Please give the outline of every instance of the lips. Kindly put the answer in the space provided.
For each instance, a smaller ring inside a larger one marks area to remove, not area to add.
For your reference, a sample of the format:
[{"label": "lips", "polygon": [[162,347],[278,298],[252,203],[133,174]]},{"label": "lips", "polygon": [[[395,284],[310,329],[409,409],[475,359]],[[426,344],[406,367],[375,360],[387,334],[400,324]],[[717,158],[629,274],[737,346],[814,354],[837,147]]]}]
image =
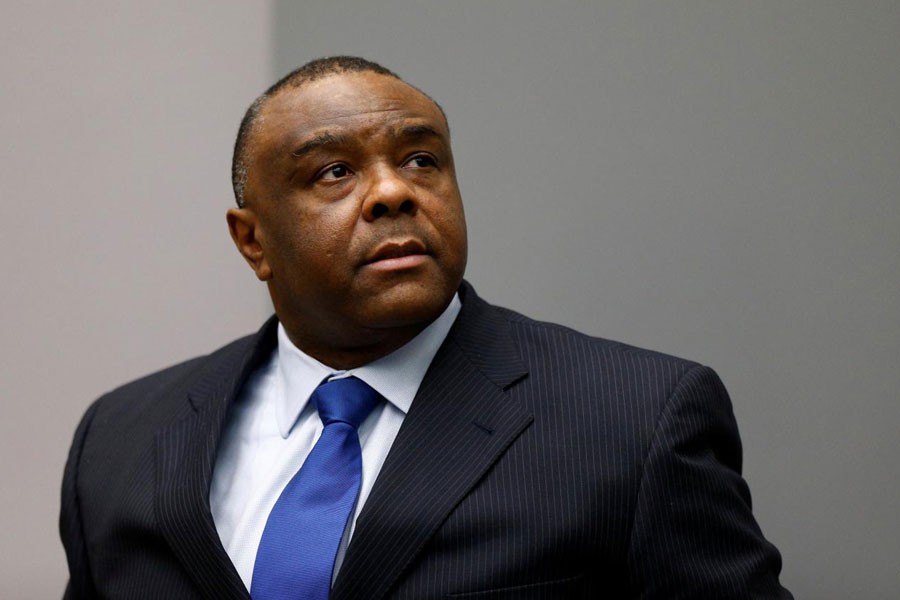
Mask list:
[{"label": "lips", "polygon": [[423,255],[427,254],[427,250],[421,241],[413,239],[402,241],[390,241],[382,244],[366,259],[365,264],[370,264],[382,261],[417,255]]},{"label": "lips", "polygon": [[410,239],[401,241],[387,241],[378,246],[366,259],[363,266],[376,272],[391,273],[407,272],[414,271],[423,266],[429,259],[429,254],[425,245],[417,239]]}]

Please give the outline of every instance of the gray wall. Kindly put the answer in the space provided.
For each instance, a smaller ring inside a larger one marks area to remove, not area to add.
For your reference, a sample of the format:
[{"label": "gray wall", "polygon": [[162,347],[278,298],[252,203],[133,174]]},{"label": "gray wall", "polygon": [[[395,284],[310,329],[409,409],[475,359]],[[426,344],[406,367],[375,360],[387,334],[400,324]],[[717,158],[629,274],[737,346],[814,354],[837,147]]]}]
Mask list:
[{"label": "gray wall", "polygon": [[900,74],[900,2],[828,2],[741,1],[501,2],[326,1],[297,3],[286,0],[275,4],[275,65],[280,73],[316,55],[356,52],[383,62],[434,96],[448,110],[471,235],[469,278],[483,296],[537,317],[566,323],[585,331],[697,359],[718,369],[732,394],[745,445],[745,468],[760,523],[785,556],[783,580],[799,597],[820,600],[855,598],[892,599],[900,595],[900,521],[898,517],[900,436]]},{"label": "gray wall", "polygon": [[229,204],[228,165],[232,137],[244,106],[276,76],[317,55],[354,52],[383,62],[437,98],[449,113],[471,237],[469,280],[490,300],[593,333],[700,360],[717,368],[732,393],[745,444],[745,471],[763,529],[785,554],[784,582],[802,599],[895,598],[900,587],[900,521],[897,517],[900,404],[900,70],[900,5],[896,2],[700,2],[448,2],[378,1],[123,3],[108,1],[4,6],[0,29],[0,135],[0,192],[5,219],[0,244],[3,403],[0,598],[57,598],[66,574],[55,528],[61,465],[79,415],[93,397],[130,378],[200,352],[257,327],[269,309],[263,292],[229,244],[222,214]]},{"label": "gray wall", "polygon": [[2,212],[0,309],[0,381],[4,415],[0,423],[0,599],[59,599],[66,579],[64,556],[56,531],[61,471],[77,420],[92,399],[126,380],[208,350],[258,326],[268,302],[230,243],[223,213],[232,202],[229,182],[230,146],[244,107],[271,80],[269,3],[155,1],[151,3],[103,1],[3,3],[0,31],[0,208]]}]

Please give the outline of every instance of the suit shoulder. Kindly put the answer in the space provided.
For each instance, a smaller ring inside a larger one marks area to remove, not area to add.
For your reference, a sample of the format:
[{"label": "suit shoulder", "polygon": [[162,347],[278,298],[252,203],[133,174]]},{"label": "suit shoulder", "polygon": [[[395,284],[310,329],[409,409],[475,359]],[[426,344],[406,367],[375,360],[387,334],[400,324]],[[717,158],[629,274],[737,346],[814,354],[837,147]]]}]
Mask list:
[{"label": "suit shoulder", "polygon": [[504,308],[498,308],[509,326],[516,350],[529,371],[529,383],[525,386],[566,391],[565,397],[603,398],[614,405],[643,406],[651,423],[666,404],[680,390],[698,385],[715,388],[716,395],[727,399],[724,387],[713,370],[694,361],[616,341],[585,334],[560,324],[536,320]]},{"label": "suit shoulder", "polygon": [[156,390],[178,384],[180,382],[191,379],[210,365],[214,365],[237,359],[247,353],[256,335],[248,335],[233,341],[218,349],[208,354],[194,357],[143,376],[119,386],[104,395],[104,397],[129,396],[151,393]]},{"label": "suit shoulder", "polygon": [[243,359],[251,350],[258,335],[249,335],[233,341],[222,347],[208,354],[192,358],[149,374],[124,384],[106,393],[94,402],[92,409],[109,417],[124,413],[139,413],[161,407],[168,399],[183,398],[193,383],[204,379],[205,375],[216,370],[223,370],[223,365],[232,365],[234,370],[238,369]]},{"label": "suit shoulder", "polygon": [[574,358],[575,353],[582,353],[587,358],[592,357],[607,360],[622,360],[635,361],[672,368],[682,374],[702,365],[695,361],[605,338],[589,335],[562,324],[533,319],[515,311],[501,307],[495,307],[510,325],[511,331],[521,345],[539,350],[543,353],[554,355],[563,355]]},{"label": "suit shoulder", "polygon": [[[509,326],[516,350],[528,369],[528,375],[515,390],[536,414],[602,415],[598,422],[608,423],[610,427],[630,429],[632,440],[640,450],[635,456],[643,456],[661,420],[696,419],[702,418],[725,426],[735,433],[730,398],[717,374],[710,368],[694,361],[604,338],[591,336],[559,324],[535,320],[505,308],[497,308]],[[584,418],[568,425],[576,430],[583,423],[597,424],[597,418]]]}]

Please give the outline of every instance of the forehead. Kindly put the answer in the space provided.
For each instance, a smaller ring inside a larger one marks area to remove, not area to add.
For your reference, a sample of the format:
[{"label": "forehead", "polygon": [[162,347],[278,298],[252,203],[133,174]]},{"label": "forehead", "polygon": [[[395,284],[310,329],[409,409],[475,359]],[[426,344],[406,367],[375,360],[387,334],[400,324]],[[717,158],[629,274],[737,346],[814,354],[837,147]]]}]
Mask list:
[{"label": "forehead", "polygon": [[259,142],[273,150],[286,146],[293,146],[307,137],[324,131],[341,130],[369,133],[374,129],[410,124],[427,124],[449,138],[449,133],[444,116],[432,100],[408,84],[393,77],[369,72],[330,75],[294,88],[287,88],[280,91],[265,104],[260,114],[260,124],[257,134]]}]

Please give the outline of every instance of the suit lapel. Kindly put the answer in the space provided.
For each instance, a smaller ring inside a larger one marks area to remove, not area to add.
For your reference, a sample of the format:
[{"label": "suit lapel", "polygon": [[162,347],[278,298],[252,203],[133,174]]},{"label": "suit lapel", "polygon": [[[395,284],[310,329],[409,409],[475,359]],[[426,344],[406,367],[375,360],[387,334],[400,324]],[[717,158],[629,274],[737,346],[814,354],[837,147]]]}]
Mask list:
[{"label": "suit lapel", "polygon": [[454,508],[503,454],[519,434],[531,424],[532,414],[510,400],[505,390],[527,374],[509,335],[508,325],[499,312],[480,300],[468,286],[464,284],[462,313],[433,361],[357,522],[352,541],[333,590],[333,599],[367,598],[375,600],[384,597]]},{"label": "suit lapel", "polygon": [[209,507],[209,490],[218,444],[228,410],[249,374],[268,356],[275,343],[275,322],[273,318],[260,331],[252,343],[232,348],[197,379],[187,394],[193,410],[184,418],[158,433],[156,438],[157,466],[156,506],[161,529],[176,556],[206,598],[249,600],[250,596],[220,541]]}]

